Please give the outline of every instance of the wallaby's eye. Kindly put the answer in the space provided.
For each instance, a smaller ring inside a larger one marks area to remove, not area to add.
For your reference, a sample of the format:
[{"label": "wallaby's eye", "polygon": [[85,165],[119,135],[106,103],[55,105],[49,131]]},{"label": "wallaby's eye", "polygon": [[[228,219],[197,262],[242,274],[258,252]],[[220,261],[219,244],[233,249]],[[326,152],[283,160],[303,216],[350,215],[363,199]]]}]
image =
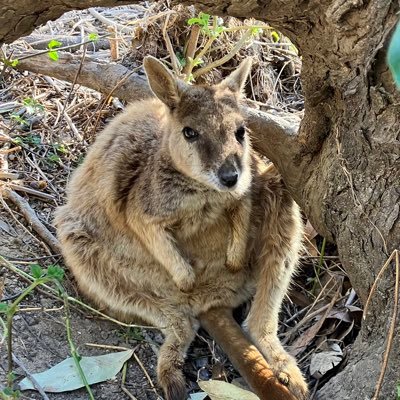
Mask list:
[{"label": "wallaby's eye", "polygon": [[245,133],[245,129],[242,125],[241,127],[239,127],[235,133],[235,136],[238,142],[241,143],[244,141]]},{"label": "wallaby's eye", "polygon": [[192,142],[198,139],[199,135],[199,133],[189,127],[184,127],[182,131],[184,136],[187,141]]}]

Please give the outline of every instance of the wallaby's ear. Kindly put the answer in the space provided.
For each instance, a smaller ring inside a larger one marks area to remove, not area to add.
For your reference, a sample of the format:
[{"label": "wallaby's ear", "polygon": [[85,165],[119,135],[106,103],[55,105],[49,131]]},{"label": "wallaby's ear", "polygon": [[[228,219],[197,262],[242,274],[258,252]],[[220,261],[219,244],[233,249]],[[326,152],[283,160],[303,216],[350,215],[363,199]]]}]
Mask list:
[{"label": "wallaby's ear", "polygon": [[244,87],[249,74],[251,69],[252,62],[252,58],[247,58],[243,61],[242,61],[238,68],[222,81],[219,85],[223,87],[227,88],[234,92],[241,93]]},{"label": "wallaby's ear", "polygon": [[164,64],[159,61],[155,58],[151,56],[146,56],[143,63],[150,87],[154,94],[164,103],[170,108],[173,109],[178,105],[180,99],[180,95],[185,88],[186,85],[183,81],[177,80]]}]

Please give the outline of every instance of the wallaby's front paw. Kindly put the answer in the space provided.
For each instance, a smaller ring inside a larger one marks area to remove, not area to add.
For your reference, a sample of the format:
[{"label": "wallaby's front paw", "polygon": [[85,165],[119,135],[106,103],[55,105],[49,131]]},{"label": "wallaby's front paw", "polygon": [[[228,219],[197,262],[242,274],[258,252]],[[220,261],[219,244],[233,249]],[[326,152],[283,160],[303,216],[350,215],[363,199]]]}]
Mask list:
[{"label": "wallaby's front paw", "polygon": [[190,267],[186,272],[175,279],[175,282],[179,289],[184,292],[188,292],[192,290],[194,286],[196,277],[194,272],[192,268]]}]

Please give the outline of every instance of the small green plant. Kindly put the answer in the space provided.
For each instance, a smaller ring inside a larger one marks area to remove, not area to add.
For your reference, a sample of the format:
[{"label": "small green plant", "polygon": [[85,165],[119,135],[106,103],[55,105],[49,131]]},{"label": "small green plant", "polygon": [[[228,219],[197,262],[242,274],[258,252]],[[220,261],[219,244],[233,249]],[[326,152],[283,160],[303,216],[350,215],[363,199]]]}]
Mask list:
[{"label": "small green plant", "polygon": [[93,42],[97,42],[99,39],[99,35],[96,33],[91,33],[88,35],[88,39]]},{"label": "small green plant", "polygon": [[145,340],[143,334],[142,329],[138,327],[128,327],[121,332],[120,335],[124,340],[128,340],[143,341]]},{"label": "small green plant", "polygon": [[60,156],[54,153],[50,152],[49,152],[46,157],[49,162],[52,163],[59,163],[61,160]]},{"label": "small green plant", "polygon": [[397,385],[397,400],[400,400],[400,382],[398,382]]},{"label": "small green plant", "polygon": [[[59,295],[63,300],[64,304],[66,332],[71,354],[80,377],[86,388],[90,399],[94,400],[94,397],[80,364],[81,357],[76,348],[72,339],[72,331],[70,321],[70,316],[68,296],[61,283],[64,276],[64,271],[57,265],[50,265],[47,269],[43,269],[40,265],[36,264],[31,266],[31,276],[32,282],[18,297],[12,304],[8,305],[0,302],[0,313],[5,315],[6,322],[0,317],[0,324],[3,328],[3,338],[7,340],[7,355],[8,361],[7,388],[10,393],[13,392],[13,384],[14,380],[13,373],[12,344],[12,329],[13,317],[19,308],[19,304],[39,285],[44,285],[51,283],[55,285]],[[6,399],[13,399],[9,395]]]},{"label": "small green plant", "polygon": [[210,15],[202,12],[201,11],[198,17],[189,19],[187,22],[189,26],[195,25],[195,24],[200,26],[202,32],[206,35],[210,37],[217,38],[220,34],[226,30],[226,27],[222,26],[223,20],[215,16],[213,18],[213,25],[211,26],[209,25],[211,17]]},{"label": "small green plant", "polygon": [[14,378],[13,369],[12,346],[12,327],[14,315],[18,312],[20,304],[37,286],[51,282],[58,282],[62,280],[64,272],[61,268],[55,265],[51,266],[46,270],[44,270],[38,265],[33,265],[31,268],[31,272],[34,280],[18,297],[14,302],[9,305],[0,302],[0,313],[5,315],[6,323],[1,319],[4,330],[3,335],[7,340],[8,361],[7,380],[7,388],[11,391],[13,391],[13,384]]},{"label": "small green plant", "polygon": [[30,135],[22,136],[17,136],[13,139],[13,143],[18,145],[23,144],[24,144],[35,147],[41,145],[41,137],[38,135],[28,134]]},{"label": "small green plant", "polygon": [[56,143],[53,146],[54,150],[58,153],[63,154],[69,154],[69,150],[68,149],[64,144]]},{"label": "small green plant", "polygon": [[54,61],[58,61],[59,57],[59,55],[57,51],[53,49],[56,49],[62,46],[62,43],[56,40],[52,39],[48,44],[47,46],[50,51],[48,53],[49,58]]},{"label": "small green plant", "polygon": [[25,106],[26,110],[27,113],[31,115],[40,114],[44,112],[44,107],[38,100],[28,97],[23,100],[23,105]]},{"label": "small green plant", "polygon": [[2,61],[6,66],[15,67],[19,64],[19,60],[17,59],[1,59],[1,63]]},{"label": "small green plant", "polygon": [[[187,43],[185,56],[175,55],[183,69],[184,78],[188,83],[211,70],[225,63],[234,56],[242,47],[248,43],[264,29],[268,27],[254,25],[233,27],[229,28],[223,25],[223,19],[216,16],[212,16],[201,11],[197,17],[189,19],[187,23],[191,28],[191,34]],[[214,42],[220,35],[238,30],[244,30],[245,32],[240,39],[231,49],[227,55],[216,61],[208,65],[204,65],[204,56],[213,50],[211,47]],[[203,47],[197,50],[197,44],[201,33],[206,39]],[[196,67],[200,67],[195,70]]]},{"label": "small green plant", "polygon": [[11,113],[10,116],[10,118],[22,127],[22,128],[29,127],[29,124],[27,120],[20,115],[19,115],[15,113]]},{"label": "small green plant", "polygon": [[0,399],[5,400],[9,400],[20,399],[21,395],[21,393],[19,390],[15,390],[11,389],[8,387],[4,388],[0,393]]},{"label": "small green plant", "polygon": [[275,42],[279,42],[280,38],[280,36],[278,32],[274,31],[271,32],[271,37],[273,41],[273,42],[277,43]]}]

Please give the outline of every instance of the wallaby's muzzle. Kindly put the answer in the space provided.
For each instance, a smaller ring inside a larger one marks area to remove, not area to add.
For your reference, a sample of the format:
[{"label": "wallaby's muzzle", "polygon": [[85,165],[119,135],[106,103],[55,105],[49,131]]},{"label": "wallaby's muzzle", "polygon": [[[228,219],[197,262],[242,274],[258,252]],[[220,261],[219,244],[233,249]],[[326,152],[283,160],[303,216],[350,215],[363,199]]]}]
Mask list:
[{"label": "wallaby's muzzle", "polygon": [[231,157],[228,157],[219,169],[217,174],[219,179],[220,183],[224,186],[231,188],[236,185],[237,182],[239,177],[239,171],[235,164],[234,160],[231,159]]}]

